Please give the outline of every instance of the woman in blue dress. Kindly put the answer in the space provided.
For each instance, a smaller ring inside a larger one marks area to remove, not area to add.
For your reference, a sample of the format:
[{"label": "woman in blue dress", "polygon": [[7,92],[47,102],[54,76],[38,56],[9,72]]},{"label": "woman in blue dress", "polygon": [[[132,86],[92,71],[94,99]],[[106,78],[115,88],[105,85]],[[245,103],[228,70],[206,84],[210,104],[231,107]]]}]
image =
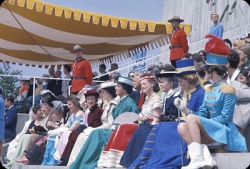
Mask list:
[{"label": "woman in blue dress", "polygon": [[[46,150],[44,155],[44,159],[43,160],[42,165],[55,165],[59,163],[59,159],[55,157],[56,150],[55,145],[59,146],[57,145],[61,142],[55,143],[57,134],[58,135],[61,135],[61,133],[64,133],[68,131],[73,131],[75,130],[82,131],[84,126],[83,125],[83,115],[84,115],[83,111],[80,110],[80,105],[79,100],[76,96],[72,95],[71,95],[67,97],[67,101],[68,107],[69,109],[72,113],[69,118],[67,123],[58,128],[54,130],[49,131],[48,135],[49,134],[50,135],[48,140],[49,140],[46,146]],[[55,108],[60,109],[61,113],[63,110],[62,108],[63,104],[58,102],[55,102]]]},{"label": "woman in blue dress", "polygon": [[[246,143],[244,137],[240,134],[235,125],[232,121],[233,118],[234,108],[236,101],[235,89],[225,83],[223,78],[226,72],[226,66],[222,66],[227,64],[227,56],[221,56],[221,53],[218,54],[208,53],[207,58],[206,77],[214,82],[214,84],[207,88],[202,105],[199,110],[195,115],[191,111],[186,109],[185,112],[187,114],[186,123],[180,123],[178,127],[178,131],[181,136],[186,142],[188,144],[188,148],[191,160],[190,164],[187,166],[181,168],[184,169],[196,169],[204,167],[215,168],[216,164],[211,155],[206,144],[216,141],[225,145],[225,149],[232,151],[246,151]],[[216,51],[222,51],[225,44],[221,42],[222,45],[210,45],[216,48],[216,47],[221,48]],[[183,109],[183,101],[178,100],[176,104],[179,109]],[[209,48],[208,44],[211,40],[206,44],[206,51],[211,51],[214,49]],[[220,38],[218,41],[222,41]]]},{"label": "woman in blue dress", "polygon": [[[167,122],[163,122],[156,124],[149,134],[140,154],[134,162],[130,165],[129,169],[139,168],[148,169],[156,169],[160,168],[169,169],[176,169],[182,167],[182,157],[184,156],[183,160],[185,165],[189,163],[189,160],[187,158],[187,145],[183,140],[181,145],[180,143],[180,136],[177,130],[178,123],[174,120],[170,120]],[[193,59],[188,59],[186,60],[181,60],[176,62],[177,66],[177,78],[178,76],[180,86],[183,91],[183,95],[182,99],[179,97],[169,97],[173,99],[172,100],[169,108],[174,106],[174,101],[177,99],[186,101],[185,105],[187,106],[187,109],[197,112],[202,102],[205,91],[200,87],[197,74],[195,70]],[[175,110],[175,116],[178,116],[176,108]],[[185,118],[185,114],[183,114],[183,119]],[[181,155],[181,146],[183,151]]]}]

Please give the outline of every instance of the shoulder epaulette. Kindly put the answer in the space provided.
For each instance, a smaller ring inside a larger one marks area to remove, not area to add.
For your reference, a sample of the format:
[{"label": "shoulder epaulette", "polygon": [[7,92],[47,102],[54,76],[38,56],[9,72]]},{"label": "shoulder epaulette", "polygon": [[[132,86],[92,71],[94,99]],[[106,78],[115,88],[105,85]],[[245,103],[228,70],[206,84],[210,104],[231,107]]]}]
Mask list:
[{"label": "shoulder epaulette", "polygon": [[223,83],[220,88],[221,89],[223,93],[229,93],[236,94],[235,89],[234,87],[230,86],[226,85],[228,84]]},{"label": "shoulder epaulette", "polygon": [[204,86],[205,91],[208,92],[212,90],[213,86],[212,84],[208,84]]}]

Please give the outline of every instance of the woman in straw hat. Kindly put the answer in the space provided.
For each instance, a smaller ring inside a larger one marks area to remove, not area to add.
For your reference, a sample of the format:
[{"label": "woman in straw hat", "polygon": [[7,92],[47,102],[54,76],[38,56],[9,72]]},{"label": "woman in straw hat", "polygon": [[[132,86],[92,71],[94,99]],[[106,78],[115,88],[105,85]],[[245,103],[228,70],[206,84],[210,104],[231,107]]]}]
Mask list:
[{"label": "woman in straw hat", "polygon": [[92,131],[96,129],[109,129],[112,125],[114,118],[113,120],[112,112],[115,107],[116,107],[117,103],[116,99],[115,101],[116,96],[115,89],[115,83],[113,82],[107,82],[100,84],[99,91],[100,95],[104,102],[104,108],[103,113],[101,117],[102,125],[98,127],[94,128],[89,126],[88,128],[87,128],[77,137],[76,142],[70,154],[70,156],[67,164],[69,165],[73,163],[75,160],[85,142],[89,136]]},{"label": "woman in straw hat", "polygon": [[[112,125],[112,127],[105,129],[97,129],[91,132],[88,138],[84,144],[77,157],[75,161],[70,165],[70,169],[78,169],[80,165],[83,168],[87,169],[91,169],[97,166],[97,163],[103,149],[107,143],[112,133],[114,128],[116,128],[116,125]],[[120,76],[115,87],[116,93],[121,99],[119,103],[117,105],[113,110],[112,112],[112,116],[114,120],[121,114],[127,112],[133,112],[138,114],[139,110],[136,104],[133,99],[128,96],[132,91],[133,89],[133,83],[131,78]]]},{"label": "woman in straw hat", "polygon": [[[226,84],[223,78],[226,72],[227,55],[229,55],[230,51],[222,40],[212,35],[209,35],[205,38],[211,38],[206,44],[205,48],[208,53],[207,58],[206,77],[213,80],[214,84],[207,88],[202,105],[199,109],[195,114],[188,110],[184,111],[187,115],[186,122],[184,123],[180,123],[178,127],[178,131],[181,136],[187,143],[191,161],[188,166],[182,167],[182,169],[196,169],[204,167],[211,168],[216,168],[216,163],[213,159],[206,144],[216,141],[225,145],[225,149],[232,151],[243,151],[247,150],[246,145],[245,138],[240,134],[235,125],[232,121],[236,100],[235,89],[232,87]],[[183,106],[183,103],[178,101],[176,105],[180,110]]]}]

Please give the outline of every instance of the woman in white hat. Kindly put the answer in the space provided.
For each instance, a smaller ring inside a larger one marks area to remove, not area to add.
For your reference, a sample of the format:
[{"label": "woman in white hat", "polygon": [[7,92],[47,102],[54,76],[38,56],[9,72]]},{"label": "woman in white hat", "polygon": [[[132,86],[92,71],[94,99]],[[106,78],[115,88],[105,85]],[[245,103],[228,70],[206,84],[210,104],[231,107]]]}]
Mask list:
[{"label": "woman in white hat", "polygon": [[[77,157],[75,161],[70,165],[70,169],[78,169],[80,165],[83,168],[93,168],[97,166],[97,163],[103,149],[106,145],[116,125],[112,125],[112,127],[108,128],[104,129],[106,128],[97,129],[91,132],[88,138],[84,144]],[[132,92],[133,88],[133,83],[131,78],[120,76],[118,80],[115,88],[116,92],[117,95],[121,98],[119,103],[117,105],[112,111],[112,116],[114,120],[121,114],[127,112],[133,112],[138,114],[139,110],[136,104],[133,99],[128,96]]]},{"label": "woman in white hat", "polygon": [[115,83],[113,82],[106,82],[101,84],[100,85],[99,92],[104,102],[105,102],[103,107],[104,107],[103,113],[101,117],[102,125],[96,128],[90,127],[86,128],[83,133],[82,133],[78,136],[75,144],[70,155],[69,159],[67,164],[69,165],[73,163],[75,160],[85,142],[92,131],[96,129],[99,129],[104,128],[102,129],[110,128],[112,125],[114,118],[113,120],[112,112],[115,107],[116,107],[117,103],[116,99],[115,101],[116,96],[115,89]]}]

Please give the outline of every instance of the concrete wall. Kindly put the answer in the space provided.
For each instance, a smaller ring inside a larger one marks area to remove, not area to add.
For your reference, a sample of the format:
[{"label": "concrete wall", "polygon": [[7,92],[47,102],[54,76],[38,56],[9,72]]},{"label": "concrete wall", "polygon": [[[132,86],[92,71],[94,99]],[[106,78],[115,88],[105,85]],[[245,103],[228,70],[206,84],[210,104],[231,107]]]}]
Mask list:
[{"label": "concrete wall", "polygon": [[[218,153],[213,155],[214,158],[217,163],[219,169],[245,169],[249,166],[250,162],[250,153]],[[34,166],[20,165],[16,165],[12,168],[15,169],[68,169],[69,167],[50,166]],[[124,168],[119,168],[122,169],[126,169]],[[98,169],[102,169],[104,168],[100,168]],[[107,167],[106,169],[108,169]],[[111,169],[110,167],[109,169]]]},{"label": "concrete wall", "polygon": [[22,130],[26,121],[29,119],[29,115],[27,114],[18,113],[18,117],[16,129],[16,133],[19,134]]}]

